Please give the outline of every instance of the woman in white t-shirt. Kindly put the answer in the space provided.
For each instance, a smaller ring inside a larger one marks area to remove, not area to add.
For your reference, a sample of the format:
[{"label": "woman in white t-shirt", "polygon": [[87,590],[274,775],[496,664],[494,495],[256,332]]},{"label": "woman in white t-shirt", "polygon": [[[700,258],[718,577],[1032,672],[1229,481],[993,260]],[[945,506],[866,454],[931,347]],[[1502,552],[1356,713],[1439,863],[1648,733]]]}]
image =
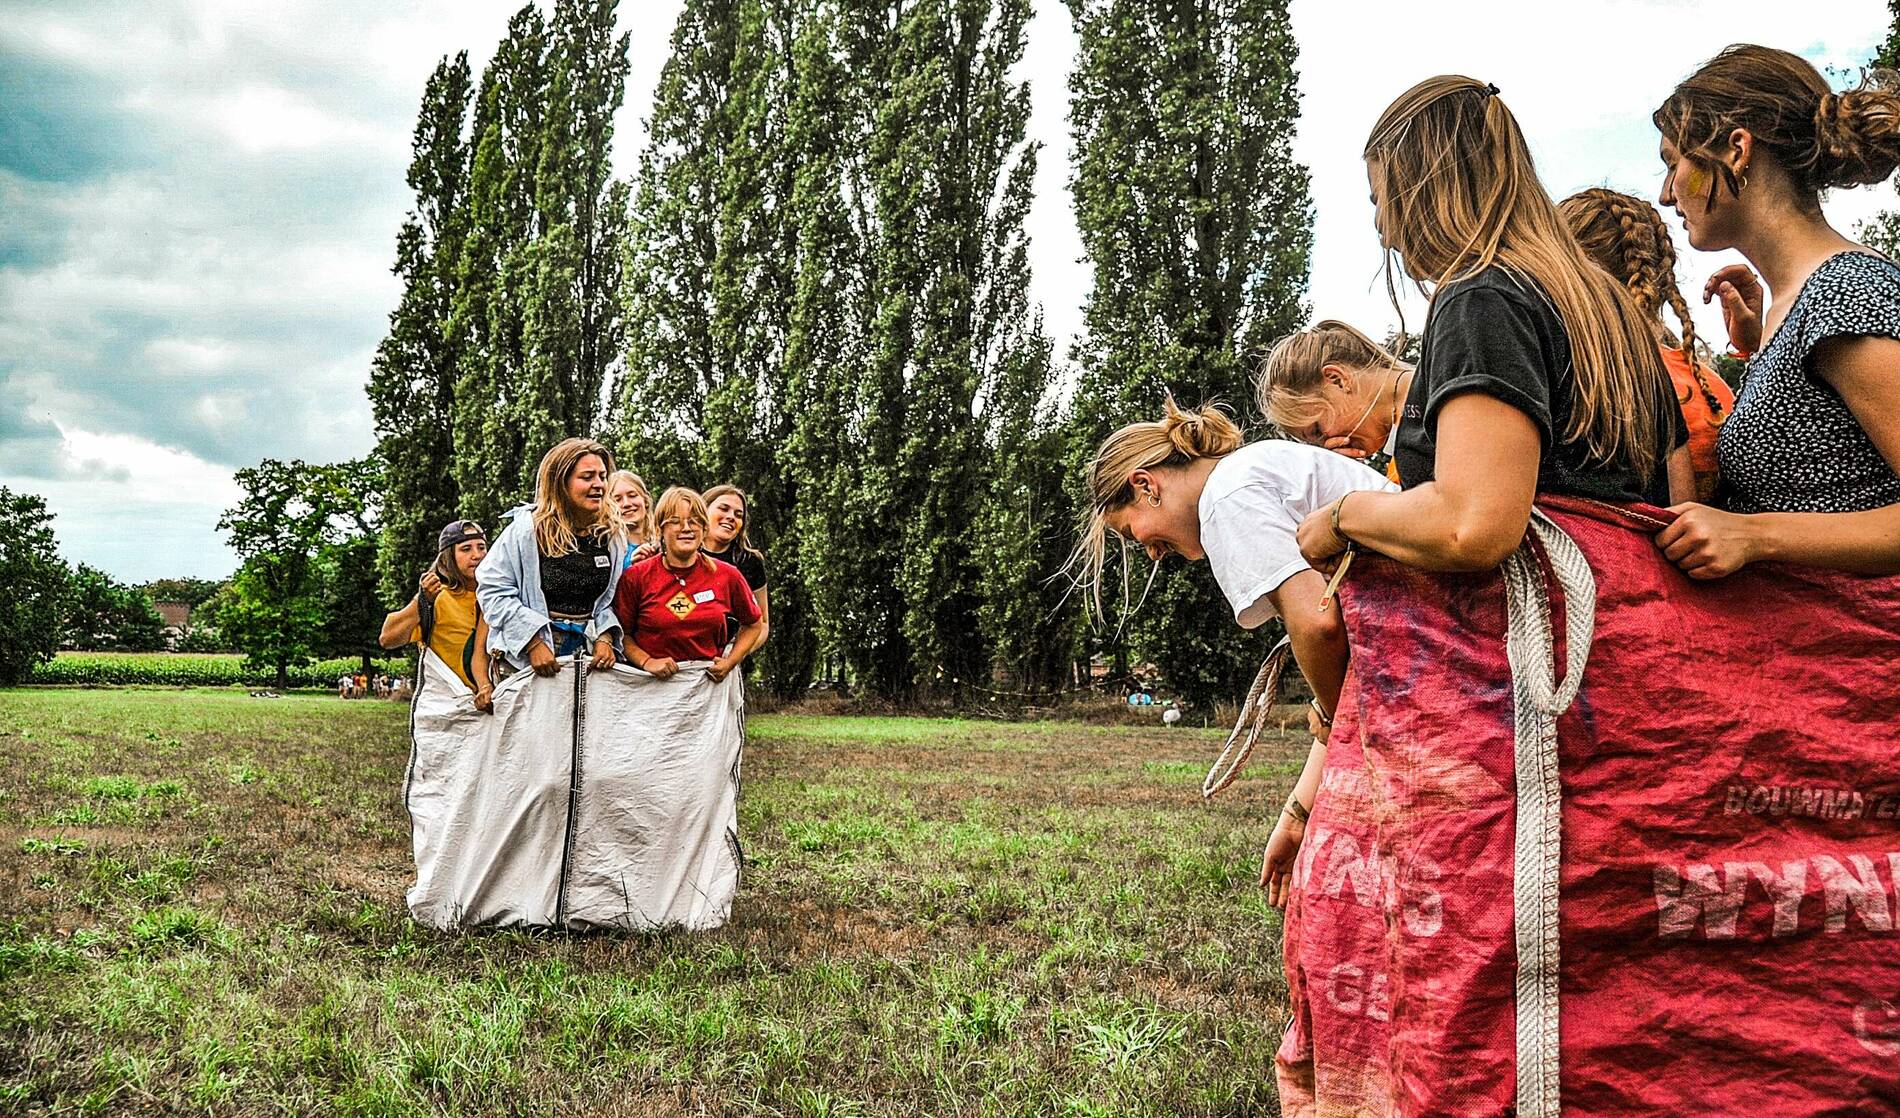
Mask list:
[{"label": "woman in white t-shirt", "polygon": [[[1275,440],[1243,445],[1240,430],[1226,414],[1212,407],[1184,413],[1169,397],[1160,421],[1129,424],[1110,435],[1098,450],[1087,477],[1092,505],[1071,565],[1100,608],[1100,584],[1109,533],[1140,545],[1156,563],[1172,553],[1191,561],[1206,559],[1242,628],[1255,629],[1278,614],[1285,622],[1295,659],[1314,690],[1319,708],[1317,722],[1329,723],[1346,669],[1347,640],[1336,609],[1320,610],[1325,580],[1301,557],[1296,528],[1307,516],[1349,492],[1398,488],[1378,473],[1348,458],[1302,443]],[[1323,726],[1315,724],[1315,739],[1301,775],[1275,826],[1263,860],[1262,881],[1273,904],[1284,905],[1291,871],[1324,765]]]}]

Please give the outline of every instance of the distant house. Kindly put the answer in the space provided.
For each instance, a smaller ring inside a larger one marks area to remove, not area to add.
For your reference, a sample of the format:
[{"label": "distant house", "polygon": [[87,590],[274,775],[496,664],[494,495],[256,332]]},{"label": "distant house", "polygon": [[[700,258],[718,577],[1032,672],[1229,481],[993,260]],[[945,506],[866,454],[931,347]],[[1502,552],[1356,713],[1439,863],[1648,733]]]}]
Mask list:
[{"label": "distant house", "polygon": [[188,603],[179,601],[158,601],[153,603],[163,622],[163,635],[168,649],[173,647],[189,626],[192,607]]}]

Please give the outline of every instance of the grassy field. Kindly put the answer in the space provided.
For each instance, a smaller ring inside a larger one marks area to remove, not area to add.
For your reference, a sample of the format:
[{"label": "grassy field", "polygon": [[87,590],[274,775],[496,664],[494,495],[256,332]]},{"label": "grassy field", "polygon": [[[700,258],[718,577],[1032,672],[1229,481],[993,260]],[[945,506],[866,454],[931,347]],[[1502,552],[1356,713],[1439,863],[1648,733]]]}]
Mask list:
[{"label": "grassy field", "polygon": [[1207,730],[784,715],[751,718],[742,824],[750,861],[731,925],[715,934],[569,937],[504,932],[444,938],[413,925],[402,902],[412,868],[400,787],[407,754],[405,707],[305,695],[265,700],[230,691],[0,691],[0,1112],[113,1114],[1086,1115],[1274,1115],[1271,1060],[1283,1014],[1276,916],[1252,885],[1268,822],[1296,771],[1292,747],[1274,742],[1248,779],[1211,808],[1199,803],[1198,781],[1220,738]]}]

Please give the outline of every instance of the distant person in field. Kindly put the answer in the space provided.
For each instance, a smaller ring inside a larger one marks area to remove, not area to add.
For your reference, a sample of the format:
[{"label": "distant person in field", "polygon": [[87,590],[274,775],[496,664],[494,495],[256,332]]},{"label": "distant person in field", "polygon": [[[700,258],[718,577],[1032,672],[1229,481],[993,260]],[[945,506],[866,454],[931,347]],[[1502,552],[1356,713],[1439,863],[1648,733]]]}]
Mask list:
[{"label": "distant person in field", "polygon": [[1837,94],[1811,63],[1793,53],[1755,45],[1729,47],[1678,85],[1654,115],[1665,174],[1658,201],[1681,215],[1691,247],[1701,251],[1737,250],[1749,263],[1726,266],[1708,280],[1703,300],[1719,299],[1732,348],[1747,359],[1748,373],[1716,445],[1724,510],[1696,502],[1678,506],[1679,517],[1656,537],[1665,554],[1692,578],[1715,579],[1762,560],[1880,575],[1900,573],[1900,335],[1900,266],[1832,228],[1819,204],[1824,190],[1885,183],[1900,166],[1900,91],[1871,80]]},{"label": "distant person in field", "polygon": [[614,463],[609,450],[594,440],[571,437],[549,450],[538,465],[535,503],[517,507],[477,571],[476,596],[490,627],[489,652],[504,656],[512,666],[526,666],[544,677],[559,673],[561,657],[589,653],[592,668],[605,670],[615,664],[614,644],[620,630],[612,608],[615,576],[627,544],[616,508],[606,497]]},{"label": "distant person in field", "polygon": [[613,472],[609,479],[608,495],[621,521],[626,548],[616,577],[637,559],[651,553],[658,546],[652,526],[650,492],[642,478],[630,470],[620,469]]},{"label": "distant person in field", "polygon": [[[622,630],[626,655],[633,666],[662,679],[674,675],[683,661],[711,661],[707,674],[716,681],[723,680],[755,650],[764,636],[763,613],[737,567],[708,556],[701,547],[708,534],[708,513],[702,498],[689,488],[668,488],[654,507],[662,544],[659,552],[632,565],[621,577],[614,598],[614,609]],[[727,617],[737,618],[740,629],[727,652]]]},{"label": "distant person in field", "polygon": [[1286,626],[1294,656],[1316,695],[1309,726],[1315,737],[1304,767],[1273,829],[1263,859],[1261,882],[1275,906],[1285,905],[1292,870],[1325,763],[1325,737],[1347,668],[1347,638],[1337,608],[1320,609],[1326,581],[1302,558],[1295,535],[1302,519],[1345,494],[1398,488],[1375,471],[1343,456],[1291,441],[1269,440],[1244,445],[1237,424],[1215,407],[1183,412],[1169,397],[1160,420],[1126,425],[1104,440],[1087,472],[1090,505],[1069,567],[1099,613],[1108,536],[1138,544],[1157,565],[1169,555],[1208,562],[1241,627],[1254,630],[1278,615]]},{"label": "distant person in field", "polygon": [[[1667,226],[1655,208],[1643,200],[1604,188],[1592,188],[1567,197],[1558,207],[1575,237],[1592,260],[1624,285],[1639,307],[1651,316],[1663,362],[1669,373],[1686,428],[1697,502],[1711,501],[1718,483],[1717,442],[1720,429],[1734,409],[1735,394],[1720,377],[1697,357],[1697,338],[1689,307],[1677,287],[1674,249]],[[1681,328],[1679,337],[1664,324],[1661,311],[1667,304]]]},{"label": "distant person in field", "polygon": [[[714,559],[731,564],[741,572],[757,603],[761,627],[758,643],[762,647],[770,633],[769,591],[765,556],[750,542],[748,528],[750,498],[734,485],[724,484],[708,489],[703,496],[709,520],[707,536],[702,547],[703,553]],[[737,616],[728,615],[727,642],[736,639],[741,624]]]},{"label": "distant person in field", "polygon": [[432,565],[420,578],[417,596],[385,619],[378,642],[387,649],[414,643],[424,644],[472,690],[477,710],[492,710],[492,686],[488,651],[489,629],[476,597],[476,571],[488,552],[487,535],[480,525],[471,520],[455,520],[438,533],[438,552]]}]

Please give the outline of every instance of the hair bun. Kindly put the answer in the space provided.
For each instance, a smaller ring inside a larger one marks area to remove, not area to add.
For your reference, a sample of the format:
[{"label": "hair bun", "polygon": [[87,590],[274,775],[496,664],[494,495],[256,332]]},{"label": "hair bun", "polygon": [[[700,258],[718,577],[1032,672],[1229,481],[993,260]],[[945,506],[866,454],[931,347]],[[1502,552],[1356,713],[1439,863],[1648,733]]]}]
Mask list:
[{"label": "hair bun", "polygon": [[1241,432],[1233,420],[1216,405],[1208,405],[1193,411],[1182,411],[1170,396],[1165,400],[1162,430],[1174,447],[1184,455],[1195,458],[1220,457],[1237,450],[1242,444]]},{"label": "hair bun", "polygon": [[1890,70],[1871,71],[1857,89],[1821,95],[1815,114],[1815,137],[1814,178],[1823,187],[1848,187],[1884,183],[1900,166],[1900,94],[1896,94],[1896,75]]}]

